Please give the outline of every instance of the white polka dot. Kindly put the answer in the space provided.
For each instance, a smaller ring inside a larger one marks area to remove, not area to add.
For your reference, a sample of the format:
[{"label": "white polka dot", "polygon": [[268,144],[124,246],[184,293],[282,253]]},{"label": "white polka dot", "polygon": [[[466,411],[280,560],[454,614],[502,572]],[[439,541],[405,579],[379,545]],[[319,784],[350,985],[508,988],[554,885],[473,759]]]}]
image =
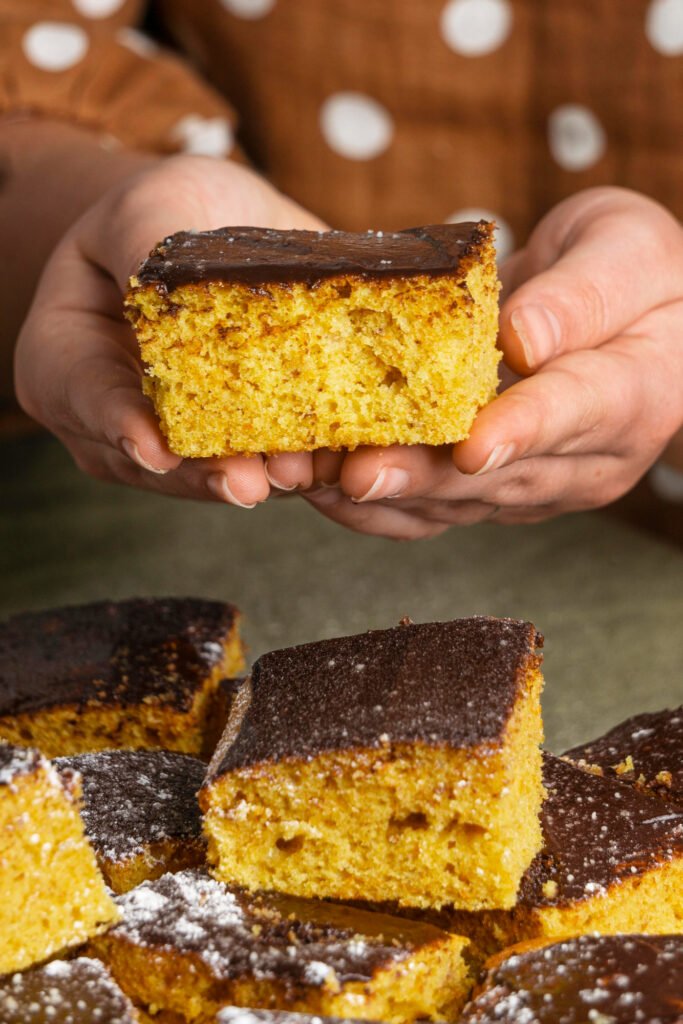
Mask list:
[{"label": "white polka dot", "polygon": [[86,32],[79,26],[65,23],[44,21],[33,25],[25,34],[22,41],[23,50],[28,60],[41,70],[58,72],[66,70],[79,62],[87,52],[89,41]]},{"label": "white polka dot", "polygon": [[498,262],[504,260],[512,251],[514,247],[514,238],[511,227],[502,217],[488,209],[477,207],[460,209],[446,218],[446,223],[456,223],[468,221],[478,221],[482,219],[495,222],[497,226],[494,233],[494,240]]},{"label": "white polka dot", "polygon": [[654,49],[666,56],[674,56],[683,54],[683,0],[652,0],[646,13],[645,30],[648,39]]},{"label": "white polka dot", "polygon": [[174,139],[180,142],[184,151],[191,154],[209,156],[219,158],[227,156],[233,147],[234,139],[231,126],[227,119],[222,117],[206,118],[196,114],[189,114],[180,119],[173,129],[171,134]]},{"label": "white polka dot", "polygon": [[510,32],[512,24],[512,11],[509,0],[449,0],[441,13],[441,33],[446,43],[452,50],[461,55],[471,57],[481,56],[492,52],[502,45]]},{"label": "white polka dot", "polygon": [[249,20],[255,20],[265,16],[275,7],[275,0],[221,0],[224,7],[231,13],[238,17]]},{"label": "white polka dot", "polygon": [[73,5],[78,12],[84,16],[96,19],[107,18],[121,9],[125,5],[125,0],[72,0]]},{"label": "white polka dot", "polygon": [[606,137],[603,127],[595,115],[586,107],[576,104],[565,104],[555,109],[550,116],[548,127],[548,140],[551,153],[558,164],[566,170],[575,171],[585,170],[597,162],[606,150]]},{"label": "white polka dot", "polygon": [[389,147],[394,131],[392,118],[386,109],[374,99],[364,94],[356,92],[341,92],[332,95],[324,103],[321,110],[320,119],[322,133],[330,148],[340,155],[355,160],[368,160],[378,156]]},{"label": "white polka dot", "polygon": [[159,48],[153,40],[143,33],[135,29],[128,27],[123,27],[117,31],[116,36],[117,42],[137,55],[145,58],[150,57],[157,53]]}]

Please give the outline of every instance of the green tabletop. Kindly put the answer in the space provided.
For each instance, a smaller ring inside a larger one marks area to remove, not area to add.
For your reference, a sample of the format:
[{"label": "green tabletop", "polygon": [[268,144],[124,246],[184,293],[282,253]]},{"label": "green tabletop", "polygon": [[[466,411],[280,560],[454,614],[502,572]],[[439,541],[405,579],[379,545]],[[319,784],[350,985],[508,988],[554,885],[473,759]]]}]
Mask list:
[{"label": "green tabletop", "polygon": [[92,481],[78,472],[57,442],[36,438],[2,444],[3,478],[0,514],[0,613],[96,599],[143,595],[186,594],[232,600],[244,610],[251,657],[274,647],[395,624],[406,613],[417,622],[479,613],[532,619],[546,635],[544,706],[548,747],[557,750],[597,734],[627,715],[683,702],[683,553],[601,515],[578,515],[530,527],[483,526],[453,530],[434,541],[400,544],[350,533],[326,521],[298,498],[274,501],[251,511],[158,497]]}]

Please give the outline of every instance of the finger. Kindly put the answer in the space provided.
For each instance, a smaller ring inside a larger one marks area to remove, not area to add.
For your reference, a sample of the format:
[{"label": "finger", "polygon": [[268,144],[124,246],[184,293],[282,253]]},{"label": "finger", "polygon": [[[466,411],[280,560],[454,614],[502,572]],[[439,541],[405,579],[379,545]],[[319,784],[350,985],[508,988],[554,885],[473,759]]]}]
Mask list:
[{"label": "finger", "polygon": [[142,393],[140,365],[131,351],[129,327],[120,320],[109,315],[116,286],[79,258],[72,243],[64,243],[58,259],[52,261],[40,285],[36,299],[22,330],[16,351],[15,376],[18,398],[28,413],[54,432],[65,431],[82,434],[89,439],[108,443],[150,471],[165,472],[180,465],[181,457],[171,453],[160,431],[150,403]]},{"label": "finger", "polygon": [[291,491],[297,488],[309,488],[313,482],[313,457],[311,452],[298,452],[296,453],[285,453],[269,456],[265,461],[265,475],[272,486],[282,491]]},{"label": "finger", "polygon": [[[559,454],[612,452],[625,454],[638,448],[656,451],[658,444],[663,444],[670,416],[658,416],[654,406],[658,395],[667,396],[666,361],[657,359],[658,347],[652,338],[622,338],[601,349],[567,355],[504,392],[478,414],[468,439],[454,446],[453,459],[458,469],[465,473],[480,474],[490,473],[516,460],[549,453]],[[662,396],[662,406],[669,401]]]},{"label": "finger", "polygon": [[444,476],[453,474],[453,470],[449,446],[433,447],[424,445],[410,446],[393,445],[386,448],[362,447],[347,455],[342,466],[340,481],[341,489],[357,503],[373,502],[385,499],[423,495],[434,490],[441,482]]},{"label": "finger", "polygon": [[266,500],[270,493],[270,487],[265,470],[265,462],[262,456],[232,456],[222,459],[191,460],[196,464],[196,472],[205,477],[207,486],[213,495],[229,504],[245,508],[252,508],[257,504]]},{"label": "finger", "polygon": [[596,190],[592,199],[582,195],[559,205],[541,224],[512,268],[514,278],[527,277],[503,302],[500,319],[500,343],[507,362],[517,372],[528,373],[563,353],[597,346],[621,332],[647,310],[670,300],[680,292],[680,276],[683,263],[683,234],[677,222],[658,204],[622,190]]},{"label": "finger", "polygon": [[502,303],[528,276],[527,261],[527,254],[525,249],[520,249],[510,254],[499,266],[498,273],[501,283],[501,291],[500,298]]},{"label": "finger", "polygon": [[396,507],[400,510],[429,522],[449,526],[468,526],[490,520],[498,510],[500,506],[479,501],[442,500],[436,499],[420,499],[412,501],[399,500]]},{"label": "finger", "polygon": [[433,523],[393,508],[375,504],[363,505],[356,505],[338,489],[326,488],[318,492],[309,492],[303,495],[306,500],[327,518],[359,533],[383,537],[394,540],[411,540],[426,539],[437,536],[448,528],[445,524]]},{"label": "finger", "polygon": [[[220,501],[243,508],[250,508],[267,497],[268,489],[264,492],[262,462],[259,458],[232,457],[224,460],[187,460],[177,469],[163,476],[150,473],[107,444],[87,440],[68,433],[58,435],[80,469],[96,479],[128,485],[171,496],[196,500]],[[211,478],[218,474],[226,477],[223,485],[215,485]]]},{"label": "finger", "polygon": [[344,451],[332,451],[328,449],[319,449],[313,453],[313,473],[314,483],[330,486],[338,484],[340,479],[342,467],[344,463],[347,453]]}]

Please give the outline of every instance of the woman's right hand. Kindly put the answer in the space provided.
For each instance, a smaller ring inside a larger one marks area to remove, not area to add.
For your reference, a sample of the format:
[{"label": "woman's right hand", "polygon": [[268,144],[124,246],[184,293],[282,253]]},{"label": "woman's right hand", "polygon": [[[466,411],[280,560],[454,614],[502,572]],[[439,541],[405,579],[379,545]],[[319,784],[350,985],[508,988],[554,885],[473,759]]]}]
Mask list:
[{"label": "woman's right hand", "polygon": [[65,445],[80,468],[94,477],[187,498],[218,500],[248,508],[268,497],[271,483],[284,491],[312,485],[312,455],[305,453],[279,456],[266,462],[259,456],[183,460],[169,450],[149,400],[141,393],[142,368],[132,330],[122,315],[123,295],[128,279],[152,247],[165,236],[181,229],[206,230],[228,225],[250,225],[277,228],[321,229],[324,225],[251,171],[237,164],[192,156],[166,157],[119,182],[88,210],[64,236],[47,263],[18,340],[15,357],[15,382],[17,397],[26,412],[56,435]]}]

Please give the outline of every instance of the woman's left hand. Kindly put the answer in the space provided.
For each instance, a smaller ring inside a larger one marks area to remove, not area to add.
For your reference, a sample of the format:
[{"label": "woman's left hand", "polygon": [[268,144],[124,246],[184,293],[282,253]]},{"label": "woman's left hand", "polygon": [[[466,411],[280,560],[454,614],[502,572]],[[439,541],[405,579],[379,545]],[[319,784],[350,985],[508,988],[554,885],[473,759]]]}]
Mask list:
[{"label": "woman's left hand", "polygon": [[683,425],[683,228],[663,207],[644,196],[615,187],[584,191],[559,204],[539,223],[525,248],[513,254],[501,270],[504,288],[499,341],[510,378],[501,394],[478,414],[469,438],[453,447],[395,446],[386,449],[362,448],[344,456],[322,451],[313,457],[317,480],[322,484],[304,496],[327,517],[359,531],[403,540],[436,536],[452,525],[467,525],[489,519],[504,523],[535,522],[567,512],[604,506],[629,491]]}]

